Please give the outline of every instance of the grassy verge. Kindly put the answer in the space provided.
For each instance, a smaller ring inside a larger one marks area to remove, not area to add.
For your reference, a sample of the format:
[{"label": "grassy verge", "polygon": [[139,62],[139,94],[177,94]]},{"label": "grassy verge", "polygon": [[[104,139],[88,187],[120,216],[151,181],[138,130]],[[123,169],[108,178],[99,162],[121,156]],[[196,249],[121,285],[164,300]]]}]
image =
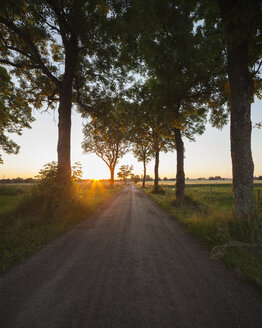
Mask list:
[{"label": "grassy verge", "polygon": [[[163,208],[173,215],[173,217],[182,223],[190,233],[200,241],[211,253],[211,257],[219,259],[222,258],[227,266],[236,270],[248,281],[254,283],[262,289],[262,207],[258,206],[256,215],[251,222],[237,222],[233,219],[232,212],[232,196],[231,185],[220,185],[212,186],[212,198],[210,194],[210,187],[206,185],[191,185],[186,191],[186,199],[183,206],[178,206],[176,202],[175,191],[171,186],[162,187],[162,193],[158,194],[152,193],[152,188],[145,189],[145,192]],[[256,185],[256,190],[262,190],[262,185]]]},{"label": "grassy verge", "polygon": [[106,182],[91,182],[87,183],[79,183],[75,190],[74,196],[66,199],[57,199],[50,194],[48,198],[42,191],[33,186],[21,185],[19,186],[5,185],[0,186],[0,273],[5,272],[13,266],[36,252],[53,239],[61,235],[86,218],[92,213],[107,199],[122,188],[122,184],[117,184],[113,186]]}]

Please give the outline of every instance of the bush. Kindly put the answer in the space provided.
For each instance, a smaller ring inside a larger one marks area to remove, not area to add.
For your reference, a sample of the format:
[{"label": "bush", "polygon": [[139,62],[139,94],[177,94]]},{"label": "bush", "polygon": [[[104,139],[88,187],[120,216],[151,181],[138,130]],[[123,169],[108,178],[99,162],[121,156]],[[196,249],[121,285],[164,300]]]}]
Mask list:
[{"label": "bush", "polygon": [[153,190],[151,192],[154,194],[164,195],[165,194],[165,190],[161,187],[158,186],[157,188],[153,188]]}]

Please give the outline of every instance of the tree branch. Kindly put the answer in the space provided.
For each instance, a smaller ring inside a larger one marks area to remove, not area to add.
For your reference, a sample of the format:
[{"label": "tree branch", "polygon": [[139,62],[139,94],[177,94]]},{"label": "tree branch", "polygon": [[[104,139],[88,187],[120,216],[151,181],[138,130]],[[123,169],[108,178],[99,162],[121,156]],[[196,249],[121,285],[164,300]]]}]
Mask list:
[{"label": "tree branch", "polygon": [[257,70],[254,71],[252,75],[254,77],[260,70],[262,63],[262,59],[258,65],[258,66]]},{"label": "tree branch", "polygon": [[60,34],[62,38],[64,46],[68,48],[69,42],[67,35],[70,31],[70,27],[64,16],[63,6],[63,2],[61,2],[61,12],[57,6],[55,1],[51,0],[47,0],[47,2],[54,12],[58,19],[58,23],[60,28]]},{"label": "tree branch", "polygon": [[109,163],[104,159],[102,155],[99,155],[97,152],[96,155],[104,161],[109,168],[111,168]]},{"label": "tree branch", "polygon": [[33,42],[28,35],[27,35],[22,31],[12,22],[1,16],[0,17],[0,22],[2,23],[9,28],[15,33],[29,46],[33,53],[34,57],[34,60],[33,57],[30,59],[35,61],[38,63],[39,67],[43,72],[45,74],[57,85],[60,85],[60,81],[51,73],[47,67],[43,62],[38,50],[36,46]]},{"label": "tree branch", "polygon": [[22,63],[18,64],[20,63],[14,63],[8,60],[0,58],[0,63],[4,64],[18,68],[21,68],[26,67],[30,69],[40,69],[40,67],[36,65],[30,65]]}]

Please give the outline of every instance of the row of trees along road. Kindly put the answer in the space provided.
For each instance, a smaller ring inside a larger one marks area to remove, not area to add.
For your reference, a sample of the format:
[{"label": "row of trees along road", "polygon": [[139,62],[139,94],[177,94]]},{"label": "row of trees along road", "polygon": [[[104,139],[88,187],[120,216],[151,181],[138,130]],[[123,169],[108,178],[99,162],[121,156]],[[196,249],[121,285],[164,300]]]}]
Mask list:
[{"label": "row of trees along road", "polygon": [[[137,22],[131,24],[133,28],[126,37],[130,42],[131,46],[126,48],[130,51],[134,49],[141,61],[148,68],[148,74],[159,80],[166,92],[165,105],[170,111],[170,118],[174,117],[175,125],[181,123],[193,113],[193,117],[198,117],[197,111],[202,107],[204,111],[210,110],[211,124],[220,127],[226,122],[226,111],[229,104],[231,123],[231,151],[232,157],[234,210],[237,218],[251,218],[253,213],[253,163],[251,153],[251,131],[250,108],[255,92],[258,96],[261,89],[261,80],[258,75],[261,64],[262,49],[261,44],[261,23],[262,3],[255,1],[198,1],[192,2],[170,1],[138,1],[136,8],[130,11],[129,22],[135,17]],[[177,174],[178,181],[177,188],[177,195],[183,201],[184,183],[182,147],[181,133],[177,133],[177,160],[178,165]],[[143,33],[136,27],[141,26],[143,20]],[[139,16],[138,11],[146,14]],[[185,108],[191,109],[185,113]],[[135,33],[138,37],[132,38]],[[135,15],[133,13],[139,8]],[[177,129],[183,131],[186,125],[182,129]]]},{"label": "row of trees along road", "polygon": [[[211,96],[214,98],[213,103],[217,102],[212,111],[211,116],[213,125],[220,126],[225,122],[226,98],[224,94],[218,98],[216,94],[225,80],[225,66],[222,58],[215,63],[210,58],[204,38],[199,31],[194,33],[194,17],[188,14],[192,8],[179,1],[175,4],[169,1],[151,1],[142,3],[143,11],[149,15],[144,23],[143,33],[135,27],[140,26],[141,15],[134,15],[138,20],[130,34],[137,34],[136,43],[127,51],[131,52],[133,48],[138,54],[138,59],[145,65],[149,79],[142,88],[142,101],[136,96],[138,103],[137,109],[145,112],[147,117],[153,116],[158,125],[162,125],[161,131],[157,131],[159,135],[169,141],[173,138],[177,153],[176,197],[181,204],[184,199],[185,182],[184,165],[184,146],[182,137],[185,136],[193,140],[196,133],[202,134]],[[157,188],[157,177],[155,173],[155,188]],[[132,15],[128,18],[132,21]]]},{"label": "row of trees along road", "polygon": [[[155,188],[158,188],[158,173],[159,151],[172,148],[177,150],[177,198],[182,204],[184,197],[185,180],[184,167],[184,149],[183,138],[187,137],[193,140],[196,133],[203,133],[205,123],[208,117],[214,126],[221,127],[225,124],[229,113],[231,121],[231,147],[233,174],[233,191],[235,215],[239,218],[251,218],[253,213],[253,164],[251,152],[251,131],[250,108],[255,94],[259,95],[261,88],[260,70],[262,53],[262,39],[261,26],[262,2],[245,0],[189,1],[168,0],[90,1],[78,0],[70,1],[48,0],[12,1],[2,0],[0,8],[0,64],[8,67],[17,78],[22,91],[26,91],[27,102],[38,108],[46,103],[51,107],[58,103],[59,120],[58,159],[58,177],[61,184],[66,184],[70,179],[70,136],[72,103],[76,103],[83,116],[93,115],[85,129],[84,150],[91,151],[99,135],[109,141],[116,137],[135,144],[135,154],[139,154],[137,150],[147,146],[147,156],[136,155],[145,163],[151,155],[155,157]],[[143,76],[145,82],[132,86],[126,91],[128,71],[130,76],[136,72]],[[116,160],[109,157],[106,162],[110,168],[112,180]],[[117,133],[110,134],[115,119]]]}]

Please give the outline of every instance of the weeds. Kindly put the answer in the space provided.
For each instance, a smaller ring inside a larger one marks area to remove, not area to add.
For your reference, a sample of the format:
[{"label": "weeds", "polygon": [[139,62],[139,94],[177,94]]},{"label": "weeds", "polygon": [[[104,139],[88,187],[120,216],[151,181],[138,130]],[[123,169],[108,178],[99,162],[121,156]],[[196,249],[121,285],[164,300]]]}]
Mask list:
[{"label": "weeds", "polygon": [[165,193],[165,189],[159,186],[156,188],[154,187],[151,192],[155,194],[157,194],[164,195]]}]

